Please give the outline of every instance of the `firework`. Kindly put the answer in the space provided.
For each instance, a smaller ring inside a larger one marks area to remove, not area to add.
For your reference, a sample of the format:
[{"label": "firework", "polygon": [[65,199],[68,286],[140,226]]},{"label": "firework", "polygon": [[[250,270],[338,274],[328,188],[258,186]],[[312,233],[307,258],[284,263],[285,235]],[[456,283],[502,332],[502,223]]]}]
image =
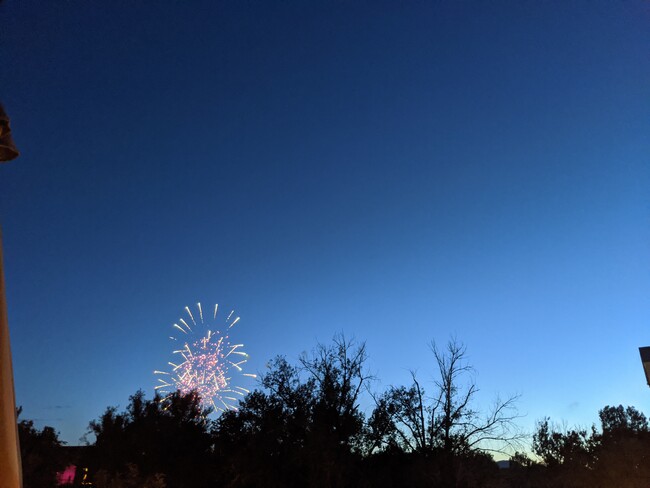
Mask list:
[{"label": "firework", "polygon": [[169,337],[176,346],[173,352],[175,360],[169,362],[170,371],[153,371],[157,375],[161,375],[155,388],[165,395],[162,400],[166,400],[175,390],[185,394],[194,391],[198,393],[203,407],[211,407],[214,411],[237,410],[236,405],[239,399],[249,391],[245,388],[233,385],[233,376],[238,375],[252,377],[257,375],[243,372],[243,365],[248,361],[248,355],[243,350],[243,344],[230,343],[229,332],[239,321],[241,317],[234,317],[234,310],[229,313],[221,329],[217,327],[218,304],[205,315],[201,303],[197,303],[194,314],[189,307],[185,307],[186,316],[181,318],[171,326],[175,334]]}]

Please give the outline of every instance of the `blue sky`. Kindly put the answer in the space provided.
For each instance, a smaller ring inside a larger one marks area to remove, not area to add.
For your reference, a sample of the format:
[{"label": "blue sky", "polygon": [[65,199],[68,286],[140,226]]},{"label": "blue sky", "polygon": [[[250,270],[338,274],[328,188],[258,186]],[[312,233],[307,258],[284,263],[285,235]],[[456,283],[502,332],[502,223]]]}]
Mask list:
[{"label": "blue sky", "polygon": [[454,336],[467,345],[484,406],[497,394],[521,394],[522,427],[529,429],[543,416],[587,426],[605,404],[629,404],[650,412],[649,396],[636,347],[650,344],[649,264],[650,168],[648,161],[650,8],[642,1],[272,2],[38,2],[27,0],[0,4],[1,98],[12,120],[21,159],[0,168],[0,206],[17,397],[26,417],[57,428],[71,445],[109,404],[123,406],[139,387],[152,394],[153,372],[169,359],[168,329],[187,306],[200,301],[235,308],[243,320],[235,336],[248,346],[250,371],[263,371],[267,360],[280,353],[292,360],[339,332],[366,342],[378,389],[407,382],[412,368],[426,384],[433,376],[433,359],[427,344]]}]

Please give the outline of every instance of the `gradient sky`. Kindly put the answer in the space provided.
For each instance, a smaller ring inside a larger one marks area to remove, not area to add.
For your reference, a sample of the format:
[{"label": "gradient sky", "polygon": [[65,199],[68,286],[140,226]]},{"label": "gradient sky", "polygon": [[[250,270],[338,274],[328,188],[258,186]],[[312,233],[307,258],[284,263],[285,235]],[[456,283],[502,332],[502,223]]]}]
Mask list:
[{"label": "gradient sky", "polygon": [[109,404],[124,407],[138,387],[152,395],[155,370],[170,360],[169,328],[186,306],[200,301],[235,308],[242,318],[236,337],[247,345],[250,372],[264,371],[267,360],[280,353],[292,360],[339,332],[366,342],[377,389],[406,383],[413,368],[427,386],[435,373],[428,343],[455,336],[467,345],[484,407],[496,394],[521,394],[522,427],[529,429],[543,416],[589,426],[605,404],[630,404],[650,413],[650,397],[636,347],[650,344],[650,96],[650,4],[644,1],[485,1],[341,2],[271,1],[115,2],[7,0],[0,5],[0,96],[11,118],[21,158],[0,168],[0,206],[17,397],[26,417],[56,428],[73,445]]}]

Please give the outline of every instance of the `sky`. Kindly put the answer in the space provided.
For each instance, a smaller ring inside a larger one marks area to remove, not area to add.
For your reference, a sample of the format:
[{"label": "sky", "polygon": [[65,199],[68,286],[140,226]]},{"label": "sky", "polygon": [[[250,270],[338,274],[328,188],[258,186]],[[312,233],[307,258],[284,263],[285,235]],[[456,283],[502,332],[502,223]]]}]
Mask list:
[{"label": "sky", "polygon": [[10,116],[20,159],[0,167],[0,217],[17,401],[25,417],[56,428],[67,443],[77,445],[89,424],[111,404],[123,409],[139,387],[152,396],[156,370],[165,367],[173,349],[167,336],[187,305],[217,303],[242,317],[231,337],[247,345],[249,373],[263,373],[270,358],[284,354],[291,362],[339,333],[366,343],[375,391],[407,383],[412,369],[430,392],[436,371],[429,343],[443,345],[453,337],[465,344],[479,390],[477,405],[485,410],[496,396],[520,395],[521,427],[530,431],[541,417],[588,427],[604,405],[632,405],[650,414],[650,399],[637,348],[650,344],[650,167],[649,163],[650,4],[644,1],[335,1],[47,2],[6,0],[0,4],[0,98]]}]

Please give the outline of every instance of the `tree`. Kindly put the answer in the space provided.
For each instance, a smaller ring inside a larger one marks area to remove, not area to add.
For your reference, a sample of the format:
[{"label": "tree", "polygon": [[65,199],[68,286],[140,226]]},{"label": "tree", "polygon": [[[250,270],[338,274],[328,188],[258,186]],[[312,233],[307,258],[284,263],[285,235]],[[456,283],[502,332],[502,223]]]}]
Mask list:
[{"label": "tree", "polygon": [[[35,429],[33,420],[21,420],[18,424],[24,488],[47,488],[57,486],[56,474],[65,468],[65,461],[62,449],[62,442],[58,439],[58,435],[52,427],[46,426],[41,430]],[[18,408],[18,417],[23,409]]]},{"label": "tree", "polygon": [[546,469],[545,477],[554,486],[585,487],[608,487],[637,488],[646,487],[650,476],[650,431],[646,417],[635,408],[619,406],[615,407],[607,406],[599,411],[600,429],[592,426],[591,430],[560,428],[551,424],[548,417],[539,422],[533,438],[533,452],[539,456]]},{"label": "tree", "polygon": [[260,380],[264,391],[256,390],[245,397],[238,411],[227,412],[218,420],[215,432],[215,446],[222,470],[224,485],[234,487],[262,486],[269,487],[291,487],[348,486],[352,483],[356,472],[354,468],[360,458],[364,429],[364,417],[359,407],[359,396],[370,376],[363,367],[366,359],[365,345],[337,336],[331,345],[319,345],[310,355],[304,354],[300,357],[299,366],[292,366],[281,356],[270,363],[269,370]]},{"label": "tree", "polygon": [[365,343],[357,344],[353,341],[347,341],[343,335],[335,337],[332,345],[327,346],[319,344],[310,356],[303,354],[299,361],[315,386],[315,398],[313,416],[313,432],[322,437],[317,440],[322,448],[323,443],[354,450],[360,449],[361,437],[364,418],[359,408],[359,397],[364,387],[372,377],[364,368],[367,357]]},{"label": "tree", "polygon": [[377,405],[371,417],[370,428],[373,448],[394,446],[429,457],[434,456],[440,460],[440,483],[445,486],[456,486],[460,459],[474,457],[476,452],[505,452],[509,447],[516,446],[523,437],[515,423],[518,416],[516,405],[518,397],[513,396],[503,400],[498,398],[487,412],[481,413],[473,404],[478,390],[473,378],[473,369],[466,361],[466,347],[452,338],[448,343],[445,350],[440,350],[435,343],[430,344],[435,361],[437,377],[433,396],[428,396],[413,371],[411,387],[392,387],[377,400]]},{"label": "tree", "polygon": [[433,449],[435,443],[432,436],[435,431],[431,428],[433,409],[432,405],[428,404],[424,391],[413,372],[411,372],[412,384],[409,388],[403,387],[390,387],[388,391],[379,397],[375,398],[376,406],[369,420],[369,434],[368,453],[387,448],[391,450],[400,449],[409,452],[424,453]]},{"label": "tree", "polygon": [[240,404],[237,411],[227,411],[218,419],[214,433],[215,448],[220,467],[219,474],[223,485],[231,487],[301,487],[307,484],[307,473],[309,466],[304,460],[304,452],[311,423],[315,389],[313,380],[301,381],[299,368],[289,364],[284,357],[278,357],[269,363],[269,371],[260,379],[265,391],[256,390],[247,395]]},{"label": "tree", "polygon": [[[440,351],[433,342],[431,348],[435,357],[440,378],[436,382],[438,395],[432,409],[432,439],[439,439],[445,452],[458,453],[472,449],[489,452],[504,452],[509,448],[517,445],[523,436],[515,423],[519,416],[516,406],[519,397],[515,395],[502,400],[498,397],[484,415],[473,407],[473,399],[478,390],[471,373],[474,369],[465,363],[466,347],[454,339],[448,343],[446,352]],[[462,385],[463,378],[468,377],[466,384]]]},{"label": "tree", "polygon": [[616,407],[606,406],[598,412],[601,425],[600,433],[595,431],[592,437],[595,473],[596,477],[603,486],[615,486],[625,488],[647,487],[650,479],[650,432],[647,417],[633,407],[620,405]]},{"label": "tree", "polygon": [[572,429],[561,429],[551,423],[549,418],[545,418],[537,423],[536,430],[533,436],[533,451],[547,467],[553,468],[563,465],[570,465],[573,469],[589,467],[590,462],[588,453],[589,447],[589,438],[586,430]]},{"label": "tree", "polygon": [[211,486],[212,441],[210,431],[210,423],[207,419],[208,411],[201,409],[199,396],[194,393],[183,395],[177,392],[163,402],[157,395],[151,400],[145,399],[143,391],[139,391],[132,396],[125,412],[118,413],[116,408],[110,406],[98,420],[90,422],[89,431],[95,438],[94,447],[87,461],[95,476],[97,483],[112,487],[149,486],[156,487],[165,485],[174,488]]},{"label": "tree", "polygon": [[372,377],[365,368],[367,357],[365,343],[357,344],[354,340],[348,341],[342,334],[335,337],[331,345],[318,345],[311,355],[304,354],[300,359],[301,365],[315,385],[314,399],[310,429],[307,439],[307,447],[308,461],[313,467],[310,472],[309,485],[315,487],[326,487],[349,486],[354,484],[355,467],[363,450],[364,432],[364,416],[359,407],[359,396]]},{"label": "tree", "polygon": [[453,454],[460,454],[471,450],[503,452],[512,446],[516,446],[523,437],[515,422],[519,417],[516,407],[518,396],[512,396],[504,400],[497,398],[488,411],[483,414],[473,406],[473,402],[478,389],[472,376],[473,368],[466,363],[466,346],[452,339],[443,352],[434,343],[430,344],[435,360],[438,377],[435,381],[435,395],[429,397],[417,379],[415,373],[411,372],[413,384],[408,388],[402,387],[391,387],[381,398],[382,402],[378,407],[386,412],[382,415],[391,417],[403,446],[410,450],[425,452],[438,449]]},{"label": "tree", "polygon": [[630,406],[626,408],[621,405],[616,407],[606,406],[598,412],[601,423],[602,435],[613,438],[623,435],[642,435],[649,432],[648,421],[644,414]]}]

